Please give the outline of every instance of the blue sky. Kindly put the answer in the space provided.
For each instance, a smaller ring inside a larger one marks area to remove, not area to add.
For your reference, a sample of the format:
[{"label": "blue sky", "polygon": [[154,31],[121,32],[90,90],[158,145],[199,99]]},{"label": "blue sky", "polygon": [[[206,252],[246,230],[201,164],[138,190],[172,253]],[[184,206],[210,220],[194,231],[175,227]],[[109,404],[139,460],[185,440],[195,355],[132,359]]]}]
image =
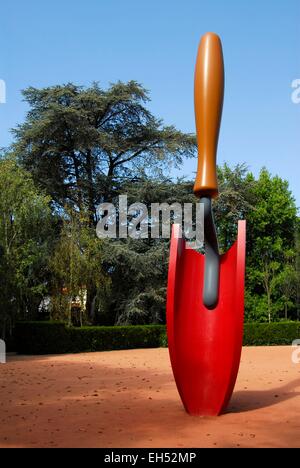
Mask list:
[{"label": "blue sky", "polygon": [[[193,78],[195,61],[199,39],[207,30],[220,34],[223,44],[226,75],[225,99],[218,157],[219,164],[225,161],[232,165],[245,161],[256,175],[262,166],[287,179],[300,207],[299,163],[300,151],[299,135],[300,105],[291,103],[292,81],[300,77],[300,51],[299,46],[300,0],[147,0],[59,0],[11,0],[2,4],[0,36],[2,48],[0,67],[0,78],[7,82],[7,104],[0,104],[0,146],[7,146],[11,141],[10,128],[23,121],[27,109],[19,91],[29,86],[42,87],[70,81],[86,86],[96,79],[105,87],[112,81],[136,79],[151,91],[150,110],[169,124],[173,124],[183,131],[195,132],[193,101]],[[185,162],[180,174],[192,177],[196,169],[196,160]]]}]

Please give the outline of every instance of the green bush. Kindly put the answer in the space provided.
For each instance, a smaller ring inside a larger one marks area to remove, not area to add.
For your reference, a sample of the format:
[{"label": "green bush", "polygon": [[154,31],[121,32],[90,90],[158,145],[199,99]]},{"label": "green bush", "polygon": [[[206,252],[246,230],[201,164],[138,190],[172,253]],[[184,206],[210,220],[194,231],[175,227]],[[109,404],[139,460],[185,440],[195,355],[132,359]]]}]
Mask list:
[{"label": "green bush", "polygon": [[20,322],[16,324],[15,333],[16,351],[21,354],[58,354],[72,352],[72,344],[70,331],[64,323],[56,322]]},{"label": "green bush", "polygon": [[130,326],[114,326],[71,328],[67,327],[64,323],[52,322],[19,322],[16,327],[16,333],[17,351],[22,354],[54,354],[114,350],[141,348],[153,348],[163,346],[166,340],[165,327],[160,325]]},{"label": "green bush", "polygon": [[291,345],[295,339],[300,339],[300,322],[276,322],[272,323],[246,323],[244,326],[244,338],[243,342],[244,346],[261,346],[266,345],[270,346],[275,345]]},{"label": "green bush", "polygon": [[[144,348],[167,347],[166,329],[164,325],[158,325],[95,327],[69,328],[64,323],[54,322],[19,322],[16,327],[15,340],[17,344],[17,351],[22,354],[55,354],[114,350]],[[277,345],[289,345],[296,339],[300,338],[300,322],[280,322],[278,323],[246,323],[244,327],[244,338],[243,345],[248,346]]]}]

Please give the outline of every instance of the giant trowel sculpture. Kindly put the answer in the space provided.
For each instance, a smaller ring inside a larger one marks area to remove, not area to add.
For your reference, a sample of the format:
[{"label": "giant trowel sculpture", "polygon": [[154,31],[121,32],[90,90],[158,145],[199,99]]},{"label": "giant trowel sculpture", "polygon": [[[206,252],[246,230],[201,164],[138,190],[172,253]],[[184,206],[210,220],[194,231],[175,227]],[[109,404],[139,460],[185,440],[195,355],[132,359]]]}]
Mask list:
[{"label": "giant trowel sculpture", "polygon": [[216,173],[216,155],[222,110],[224,89],[224,71],[222,47],[219,37],[212,33],[207,33],[202,39],[199,47],[195,75],[195,110],[198,146],[198,168],[194,192],[204,206],[204,226],[205,256],[186,247],[184,239],[179,238],[179,225],[173,225],[170,254],[167,299],[167,328],[170,358],[177,387],[186,411],[193,415],[219,415],[227,406],[235,384],[240,360],[243,332],[245,254],[246,230],[245,221],[239,221],[237,240],[227,253],[219,255],[217,239],[210,201],[219,194]]}]

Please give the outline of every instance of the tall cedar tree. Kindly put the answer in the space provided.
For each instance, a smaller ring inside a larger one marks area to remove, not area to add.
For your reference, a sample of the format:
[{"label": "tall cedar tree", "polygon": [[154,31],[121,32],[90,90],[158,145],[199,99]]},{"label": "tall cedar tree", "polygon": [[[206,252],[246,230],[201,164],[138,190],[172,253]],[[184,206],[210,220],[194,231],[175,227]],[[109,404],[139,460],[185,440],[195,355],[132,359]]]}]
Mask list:
[{"label": "tall cedar tree", "polygon": [[80,211],[89,212],[91,225],[96,222],[96,206],[103,201],[109,201],[118,191],[120,184],[124,179],[133,181],[142,176],[160,174],[163,169],[180,165],[184,157],[191,157],[195,155],[196,143],[195,136],[182,133],[172,126],[163,126],[162,121],[154,117],[145,106],[149,101],[148,92],[134,80],[127,83],[117,82],[104,91],[96,82],[88,89],[70,83],[65,85],[38,89],[31,87],[22,92],[30,108],[25,121],[14,130],[16,141],[14,147],[23,165],[32,173],[34,180],[50,194],[59,208],[68,204]]},{"label": "tall cedar tree", "polygon": [[[119,191],[124,180],[133,182],[142,177],[162,174],[163,169],[180,165],[183,158],[195,156],[196,140],[194,135],[184,134],[172,126],[163,126],[162,121],[154,117],[145,106],[149,100],[148,92],[134,80],[127,83],[117,82],[104,91],[96,82],[88,89],[70,83],[65,85],[38,89],[31,87],[22,92],[30,108],[25,121],[14,130],[15,138],[14,150],[23,166],[30,171],[36,183],[50,194],[58,210],[63,210],[66,205],[89,216],[90,227],[97,222],[96,208],[99,203],[112,200]],[[93,305],[97,292],[91,284],[88,288],[87,307],[90,315],[93,315]]]}]

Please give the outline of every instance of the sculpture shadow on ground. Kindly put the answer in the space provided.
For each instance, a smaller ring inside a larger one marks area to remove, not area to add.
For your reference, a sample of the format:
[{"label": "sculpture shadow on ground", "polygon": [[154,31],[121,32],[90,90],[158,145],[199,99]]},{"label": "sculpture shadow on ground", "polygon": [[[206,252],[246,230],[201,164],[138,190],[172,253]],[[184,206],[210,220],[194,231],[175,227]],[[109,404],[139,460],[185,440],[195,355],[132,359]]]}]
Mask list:
[{"label": "sculpture shadow on ground", "polygon": [[[300,395],[300,379],[300,378],[276,388],[271,388],[268,390],[252,390],[236,391],[233,395],[229,405],[224,414],[245,412],[270,407],[282,402],[296,397]],[[298,387],[299,391],[296,391]]]}]

